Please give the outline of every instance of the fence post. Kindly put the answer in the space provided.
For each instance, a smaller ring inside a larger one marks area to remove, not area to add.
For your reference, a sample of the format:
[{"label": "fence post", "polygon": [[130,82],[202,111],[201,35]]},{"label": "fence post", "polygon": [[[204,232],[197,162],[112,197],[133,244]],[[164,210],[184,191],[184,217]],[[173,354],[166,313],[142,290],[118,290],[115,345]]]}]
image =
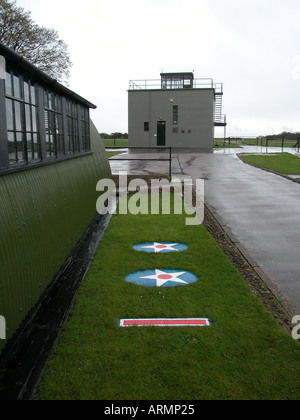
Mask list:
[{"label": "fence post", "polygon": [[282,136],[282,150],[284,146],[284,136]]},{"label": "fence post", "polygon": [[170,148],[169,153],[169,176],[171,179],[172,173],[172,149],[170,146],[169,150]]}]

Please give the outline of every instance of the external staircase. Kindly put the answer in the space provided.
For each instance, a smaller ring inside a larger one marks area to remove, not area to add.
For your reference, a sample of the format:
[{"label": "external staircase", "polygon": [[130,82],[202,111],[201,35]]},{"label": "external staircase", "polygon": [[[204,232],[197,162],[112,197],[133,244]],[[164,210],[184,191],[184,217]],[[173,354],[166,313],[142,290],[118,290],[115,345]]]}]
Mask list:
[{"label": "external staircase", "polygon": [[217,127],[226,127],[227,124],[226,119],[226,115],[222,113],[222,109],[223,89],[223,85],[221,84],[216,84],[215,87],[215,106],[214,125]]}]

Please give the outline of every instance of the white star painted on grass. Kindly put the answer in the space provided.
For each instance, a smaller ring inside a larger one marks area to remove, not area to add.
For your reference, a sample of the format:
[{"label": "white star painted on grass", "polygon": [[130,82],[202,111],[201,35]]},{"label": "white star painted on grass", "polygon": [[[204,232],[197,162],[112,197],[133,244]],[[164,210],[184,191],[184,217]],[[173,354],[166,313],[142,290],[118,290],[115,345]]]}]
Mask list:
[{"label": "white star painted on grass", "polygon": [[156,269],[155,271],[155,275],[151,275],[142,277],[140,278],[148,279],[152,279],[156,280],[156,286],[159,287],[163,286],[165,283],[170,282],[186,284],[188,284],[188,283],[178,278],[180,275],[185,274],[185,272],[181,272],[169,273]]},{"label": "white star painted on grass", "polygon": [[153,242],[155,243],[152,245],[144,246],[141,248],[154,249],[156,254],[157,253],[158,253],[165,250],[174,251],[178,251],[178,249],[172,248],[176,245],[178,245],[178,243],[169,244],[165,244]]}]

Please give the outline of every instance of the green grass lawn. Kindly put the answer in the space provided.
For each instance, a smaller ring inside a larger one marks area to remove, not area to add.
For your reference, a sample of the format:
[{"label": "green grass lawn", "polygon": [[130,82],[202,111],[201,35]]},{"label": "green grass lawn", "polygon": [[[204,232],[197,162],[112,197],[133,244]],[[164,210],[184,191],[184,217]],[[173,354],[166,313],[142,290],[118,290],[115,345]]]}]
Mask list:
[{"label": "green grass lawn", "polygon": [[[282,140],[280,139],[269,139],[268,142],[266,138],[261,139],[255,138],[244,138],[242,141],[242,138],[231,138],[230,142],[231,142],[232,146],[239,144],[240,145],[251,145],[267,147],[275,147],[282,148]],[[296,144],[296,140],[295,139],[293,140],[285,139],[283,145],[284,149],[286,147],[294,148]],[[215,139],[215,144],[220,146],[224,143],[224,139]],[[227,138],[226,141],[229,142],[229,138]]]},{"label": "green grass lawn", "polygon": [[[220,249],[215,241],[203,226],[185,226],[185,215],[139,215],[114,215],[100,244],[87,277],[80,290],[69,319],[65,325],[59,343],[47,368],[35,399],[52,400],[167,400],[240,399],[300,399],[300,345],[274,319],[250,290],[248,286]],[[125,277],[132,272],[154,268],[186,270],[195,274],[199,280],[188,286],[149,288],[125,282]],[[154,317],[209,317],[213,326],[204,328],[190,327],[169,328],[165,327],[118,328],[119,318],[150,318]],[[140,242],[167,241],[189,244],[189,250],[180,253],[150,254],[134,251],[131,246]]]},{"label": "green grass lawn", "polygon": [[[262,143],[262,145],[260,141],[258,144],[264,146],[273,147],[277,147],[282,148],[282,140],[279,139],[275,140],[269,140],[268,143],[265,139]],[[283,147],[285,148],[286,147],[294,148],[297,142],[298,141],[294,140],[285,139],[283,143]]]},{"label": "green grass lawn", "polygon": [[243,143],[245,145],[256,145],[266,147],[275,147],[282,148],[282,145],[285,149],[287,147],[294,148],[297,142],[294,138],[294,140],[285,139],[283,143],[281,139],[272,139],[266,140],[268,139],[263,139],[262,141],[259,139],[245,139]]},{"label": "green grass lawn", "polygon": [[105,152],[107,153],[108,158],[112,157],[121,153],[122,152],[116,151],[117,152],[110,151]]},{"label": "green grass lawn", "polygon": [[296,156],[289,153],[279,153],[275,155],[245,155],[247,154],[240,155],[244,162],[248,163],[276,172],[283,174],[300,175],[300,159]]},{"label": "green grass lawn", "polygon": [[128,139],[102,139],[103,143],[104,143],[105,147],[128,147]]},{"label": "green grass lawn", "polygon": [[224,139],[216,138],[214,140],[214,148],[242,148],[238,145],[233,143],[234,144],[228,144],[228,143],[224,145]]}]

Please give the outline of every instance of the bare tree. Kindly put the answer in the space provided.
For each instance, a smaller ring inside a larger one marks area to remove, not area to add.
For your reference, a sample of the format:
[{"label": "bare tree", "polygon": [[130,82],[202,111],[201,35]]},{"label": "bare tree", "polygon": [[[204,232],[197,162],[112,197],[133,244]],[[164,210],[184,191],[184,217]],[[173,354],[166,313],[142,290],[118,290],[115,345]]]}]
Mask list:
[{"label": "bare tree", "polygon": [[61,82],[66,83],[70,75],[70,68],[72,65],[68,51],[68,47],[64,41],[60,39],[58,32],[53,29],[49,29],[45,27],[37,25],[31,18],[31,13],[26,11],[22,8],[16,6],[16,1],[0,0],[0,42],[7,46],[28,60],[51,77]]}]

